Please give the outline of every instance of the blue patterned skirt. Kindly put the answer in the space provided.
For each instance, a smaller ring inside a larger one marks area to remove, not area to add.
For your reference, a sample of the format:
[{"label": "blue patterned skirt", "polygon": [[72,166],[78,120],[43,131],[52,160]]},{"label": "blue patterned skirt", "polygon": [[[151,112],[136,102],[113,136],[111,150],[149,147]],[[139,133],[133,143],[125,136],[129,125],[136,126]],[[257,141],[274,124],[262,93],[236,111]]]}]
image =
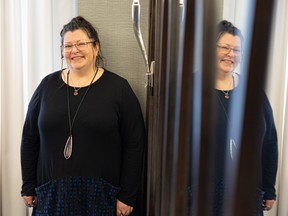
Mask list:
[{"label": "blue patterned skirt", "polygon": [[33,210],[32,216],[96,216],[116,216],[116,195],[121,189],[112,185],[101,178],[77,176],[79,177],[71,176],[66,177],[52,180],[47,183],[36,188],[36,192],[38,200],[38,204]]}]

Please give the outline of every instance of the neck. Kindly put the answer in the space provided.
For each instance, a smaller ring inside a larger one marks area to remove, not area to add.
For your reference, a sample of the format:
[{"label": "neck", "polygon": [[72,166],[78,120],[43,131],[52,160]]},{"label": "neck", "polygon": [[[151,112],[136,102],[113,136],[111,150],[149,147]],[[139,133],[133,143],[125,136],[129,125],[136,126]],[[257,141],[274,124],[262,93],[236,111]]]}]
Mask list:
[{"label": "neck", "polygon": [[221,80],[230,79],[234,73],[235,72],[224,72],[220,71],[216,73],[216,79]]},{"label": "neck", "polygon": [[97,69],[98,68],[85,71],[75,70],[70,70],[70,78],[69,78],[71,82],[72,86],[76,87],[80,87],[87,86],[91,80],[94,75],[95,75]]},{"label": "neck", "polygon": [[80,79],[82,78],[89,77],[93,74],[95,73],[96,69],[97,68],[91,67],[87,68],[75,69],[69,69],[70,71],[70,75],[71,75],[76,78],[80,78]]},{"label": "neck", "polygon": [[215,87],[216,89],[221,90],[230,90],[234,88],[235,87],[234,84],[234,80],[233,73],[227,73],[223,74],[219,74],[216,76]]}]

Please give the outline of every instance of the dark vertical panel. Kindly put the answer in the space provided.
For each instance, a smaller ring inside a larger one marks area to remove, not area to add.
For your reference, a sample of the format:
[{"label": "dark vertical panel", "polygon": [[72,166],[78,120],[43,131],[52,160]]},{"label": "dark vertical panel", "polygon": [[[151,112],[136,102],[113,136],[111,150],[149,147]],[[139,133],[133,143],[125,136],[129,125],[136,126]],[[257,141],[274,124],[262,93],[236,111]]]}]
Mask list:
[{"label": "dark vertical panel", "polygon": [[[188,160],[189,136],[191,130],[189,129],[191,112],[191,83],[192,82],[191,75],[192,66],[193,39],[192,37],[193,25],[188,28],[188,33],[184,40],[189,43],[190,48],[186,47],[185,51],[180,47],[184,45],[183,39],[180,44],[180,34],[185,28],[181,25],[182,14],[179,7],[179,1],[168,1],[153,1],[150,3],[152,12],[151,18],[155,23],[150,23],[150,41],[152,37],[155,41],[151,42],[149,47],[150,59],[156,61],[155,67],[154,84],[154,97],[148,96],[148,120],[148,145],[149,143],[148,164],[149,169],[148,174],[148,215],[186,215],[187,203]],[[193,13],[188,15],[191,19]],[[191,26],[191,21],[186,24]]]},{"label": "dark vertical panel", "polygon": [[[149,145],[148,164],[149,169],[148,178],[148,215],[187,215],[187,193],[189,169],[189,153],[191,128],[192,100],[192,79],[194,43],[194,21],[195,1],[187,1],[185,19],[186,27],[181,25],[178,1],[162,1],[162,5],[159,1],[149,3],[153,9],[151,16],[155,23],[150,25],[150,40],[152,37],[155,41],[150,44],[150,51],[153,50],[153,54],[150,54],[151,60],[156,59],[156,68],[154,78],[155,82],[154,85],[155,89],[154,96],[148,98],[148,141]],[[215,47],[209,39],[215,26],[215,21],[211,15],[211,7],[206,3],[205,13],[209,26],[203,30],[206,35],[203,46],[208,49],[202,54],[206,64],[202,64],[205,70],[204,92],[209,100],[202,105],[206,108],[210,107],[211,91],[214,81],[213,75],[214,73],[214,53],[211,53],[211,47]],[[207,170],[205,166],[211,161],[207,162],[206,153],[201,152],[204,154],[202,163],[203,171],[200,181],[207,179]],[[199,203],[200,208],[207,209],[206,202],[210,194],[207,192]],[[209,123],[212,117],[209,115],[203,115],[204,126],[212,127]],[[182,40],[180,33],[185,29],[184,43],[181,48],[180,38]],[[206,144],[209,137],[202,133],[202,141]],[[204,181],[202,187],[208,191],[207,185]],[[204,151],[209,152],[209,144]],[[162,159],[162,164],[158,161]],[[200,204],[206,205],[204,208]],[[210,109],[210,114],[213,114]]]},{"label": "dark vertical panel", "polygon": [[260,159],[261,151],[259,131],[260,124],[255,124],[261,118],[260,113],[262,101],[261,92],[264,88],[267,70],[268,55],[269,49],[272,19],[273,17],[273,12],[275,1],[271,0],[258,0],[256,4],[255,15],[252,35],[251,48],[251,53],[249,62],[247,88],[245,112],[242,139],[242,145],[239,164],[239,170],[238,174],[233,215],[238,216],[247,215],[247,216],[251,215],[256,205],[256,197],[254,194],[258,184],[258,175],[251,175],[251,173],[257,173],[259,168],[257,163]]},{"label": "dark vertical panel", "polygon": [[150,31],[149,40],[149,58],[151,61],[155,60],[154,89],[154,95],[148,94],[147,103],[147,117],[148,139],[148,177],[147,188],[148,192],[147,197],[147,215],[152,216],[156,216],[161,215],[161,200],[162,202],[161,193],[162,171],[163,140],[164,117],[164,111],[165,107],[164,104],[166,72],[166,58],[162,58],[162,53],[166,53],[167,36],[167,18],[163,19],[164,14],[167,9],[167,4],[165,8],[164,2],[156,0],[151,0],[150,5]]},{"label": "dark vertical panel", "polygon": [[184,19],[183,24],[179,27],[184,29],[183,42],[184,43],[183,50],[183,58],[178,61],[183,61],[182,76],[181,99],[179,133],[177,159],[176,169],[175,176],[175,206],[174,210],[173,215],[187,215],[188,201],[187,203],[188,194],[187,187],[188,189],[189,169],[189,162],[191,142],[192,121],[192,85],[193,87],[192,79],[192,75],[194,63],[194,48],[195,30],[194,32],[195,24],[195,1],[191,0],[186,2],[183,15]]},{"label": "dark vertical panel", "polygon": [[215,171],[214,166],[215,161],[216,145],[214,137],[215,131],[215,118],[214,107],[215,94],[213,94],[215,79],[215,40],[216,36],[215,31],[216,26],[215,15],[215,5],[214,1],[204,0],[203,3],[203,16],[201,17],[203,21],[203,31],[202,36],[203,40],[202,47],[202,91],[201,122],[200,159],[198,180],[199,184],[196,215],[207,216],[211,215],[213,203],[213,196],[212,196]]},{"label": "dark vertical panel", "polygon": [[[172,169],[172,154],[171,144],[173,137],[171,129],[171,119],[174,123],[174,116],[168,116],[172,113],[169,113],[174,106],[171,102],[171,98],[175,90],[175,84],[176,83],[172,82],[171,73],[170,54],[171,49],[170,44],[171,39],[169,34],[171,30],[171,13],[171,1],[167,0],[162,2],[164,3],[162,20],[163,24],[163,29],[166,29],[162,33],[162,40],[161,65],[162,63],[161,71],[164,76],[160,78],[164,80],[162,91],[163,95],[163,100],[161,101],[163,106],[163,126],[161,135],[162,135],[162,160],[162,167],[161,174],[162,172],[161,191],[161,206],[160,215],[171,215],[170,207],[172,195],[171,194],[171,184],[173,181],[171,177]],[[172,95],[170,94],[172,90]]]},{"label": "dark vertical panel", "polygon": [[[155,121],[152,120],[156,118],[157,113],[155,100],[159,94],[154,95],[154,97],[149,97],[150,93],[147,93],[146,114],[147,136],[148,151],[147,156],[147,215],[155,215],[156,207],[157,206],[155,197],[156,195],[156,191],[155,187],[158,185],[156,180],[155,173],[156,167],[158,163],[153,164],[152,161],[154,161],[155,157],[153,153],[157,152],[153,144],[153,140],[155,139],[155,135],[153,132],[155,129]],[[156,0],[150,0],[149,21],[149,34],[148,57],[148,61],[151,62],[151,59],[154,59],[155,35],[156,13],[155,9],[156,5]],[[156,77],[154,77],[155,82]]]},{"label": "dark vertical panel", "polygon": [[191,84],[192,79],[183,81],[184,78],[189,78],[188,74],[183,75],[184,40],[184,32],[185,28],[183,20],[183,8],[179,6],[179,1],[170,0],[168,3],[168,13],[167,50],[165,57],[167,60],[166,74],[167,74],[166,80],[165,111],[165,122],[167,127],[164,134],[163,141],[163,170],[162,193],[162,202],[161,215],[185,215],[187,208],[187,193],[188,171],[188,160],[189,136],[185,136],[191,132],[186,130],[190,124],[187,114],[189,108],[191,92],[188,92],[190,87],[186,82],[186,81]]}]

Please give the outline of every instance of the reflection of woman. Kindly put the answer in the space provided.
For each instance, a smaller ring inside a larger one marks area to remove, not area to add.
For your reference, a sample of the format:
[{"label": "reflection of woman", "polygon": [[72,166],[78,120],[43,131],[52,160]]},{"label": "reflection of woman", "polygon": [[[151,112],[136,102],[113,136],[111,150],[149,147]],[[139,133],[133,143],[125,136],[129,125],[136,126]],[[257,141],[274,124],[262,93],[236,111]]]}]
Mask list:
[{"label": "reflection of woman", "polygon": [[[216,192],[215,215],[221,215],[221,211],[225,209],[225,203],[222,198],[227,184],[223,182],[224,176],[224,169],[225,163],[232,163],[237,148],[237,144],[233,137],[233,129],[231,135],[227,136],[227,131],[232,127],[230,123],[229,114],[230,102],[233,97],[237,97],[237,92],[241,77],[237,73],[233,73],[235,69],[241,61],[243,37],[240,30],[227,21],[221,21],[218,26],[218,35],[216,47],[216,70],[217,68],[215,87],[217,111],[218,116],[216,137],[217,149],[217,164],[216,168],[217,172],[216,179]],[[274,203],[276,197],[275,192],[275,183],[277,168],[277,136],[273,118],[272,110],[268,99],[263,92],[263,115],[261,121],[257,123],[261,124],[262,150],[262,156],[261,167],[259,170],[261,178],[259,187],[264,193],[264,198],[260,197],[260,202],[256,215],[262,215],[262,204],[263,206],[263,210],[270,210]]]},{"label": "reflection of woman", "polygon": [[30,102],[24,126],[21,147],[21,158],[23,183],[21,193],[27,206],[34,207],[32,215],[129,215],[133,210],[133,206],[136,200],[141,173],[144,145],[144,122],[138,101],[127,81],[119,76],[101,67],[101,60],[100,43],[97,32],[90,23],[81,17],[76,17],[63,27],[61,33],[62,53],[69,68],[51,74],[44,78],[36,90]]}]

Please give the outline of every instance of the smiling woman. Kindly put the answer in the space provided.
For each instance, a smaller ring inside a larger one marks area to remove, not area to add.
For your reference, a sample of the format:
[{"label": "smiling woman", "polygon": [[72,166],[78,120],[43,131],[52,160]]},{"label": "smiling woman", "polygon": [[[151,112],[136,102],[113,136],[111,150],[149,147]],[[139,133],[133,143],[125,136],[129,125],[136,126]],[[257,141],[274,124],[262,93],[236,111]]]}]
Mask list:
[{"label": "smiling woman", "polygon": [[33,207],[33,215],[118,215],[128,215],[132,214],[139,215],[133,208],[136,201],[140,182],[143,164],[144,140],[144,122],[139,102],[127,81],[118,75],[105,69],[101,64],[102,60],[100,40],[97,32],[90,22],[79,15],[63,26],[61,33],[61,47],[62,55],[69,68],[60,70],[46,76],[39,85],[31,99],[26,117],[22,135],[21,152],[22,177],[23,181],[21,194],[27,207]]},{"label": "smiling woman", "polygon": [[[216,120],[216,127],[215,144],[217,145],[216,160],[215,192],[214,215],[221,215],[227,211],[226,204],[225,206],[227,191],[230,191],[233,184],[230,177],[224,176],[227,175],[225,168],[230,166],[236,169],[237,165],[237,158],[242,147],[237,139],[241,131],[236,129],[237,127],[231,119],[239,111],[232,106],[239,97],[244,85],[240,75],[234,72],[241,61],[242,55],[241,51],[243,38],[241,31],[228,21],[224,20],[218,24],[218,35],[216,49],[216,75],[215,88],[216,100],[215,104]],[[262,99],[261,112],[261,117],[253,127],[261,125],[259,129],[252,129],[250,133],[259,133],[259,143],[254,143],[260,156],[259,161],[255,161],[257,164],[257,172],[256,174],[258,182],[257,187],[251,192],[250,196],[257,197],[255,201],[254,213],[248,211],[246,215],[253,215],[258,216],[263,214],[262,210],[270,210],[273,206],[276,197],[275,186],[277,169],[278,153],[278,146],[276,129],[274,123],[272,110],[268,99],[264,91],[261,95]]]}]

